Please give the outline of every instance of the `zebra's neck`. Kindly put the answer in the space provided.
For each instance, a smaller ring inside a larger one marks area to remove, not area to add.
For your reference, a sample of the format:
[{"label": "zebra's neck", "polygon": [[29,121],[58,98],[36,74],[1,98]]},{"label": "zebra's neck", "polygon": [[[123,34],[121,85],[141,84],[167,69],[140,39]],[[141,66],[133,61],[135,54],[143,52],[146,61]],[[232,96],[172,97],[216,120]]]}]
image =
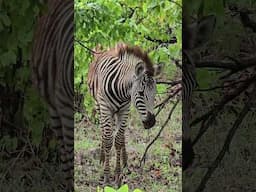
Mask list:
[{"label": "zebra's neck", "polygon": [[139,59],[135,56],[131,54],[126,54],[128,53],[121,55],[120,59],[122,68],[122,73],[120,77],[120,82],[125,90],[126,90],[126,93],[127,97],[125,98],[131,99],[131,95],[132,87],[136,79],[135,71],[135,67],[136,65],[139,61]]}]

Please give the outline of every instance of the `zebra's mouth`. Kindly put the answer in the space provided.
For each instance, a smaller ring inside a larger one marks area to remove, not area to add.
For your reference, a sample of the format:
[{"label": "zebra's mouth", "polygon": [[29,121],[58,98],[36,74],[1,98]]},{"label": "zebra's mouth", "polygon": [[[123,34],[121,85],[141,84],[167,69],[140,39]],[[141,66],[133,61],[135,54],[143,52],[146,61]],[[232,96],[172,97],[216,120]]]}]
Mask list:
[{"label": "zebra's mouth", "polygon": [[153,127],[155,124],[156,120],[155,119],[155,115],[151,113],[148,113],[147,116],[147,120],[142,122],[144,123],[143,124],[145,129],[149,129]]}]

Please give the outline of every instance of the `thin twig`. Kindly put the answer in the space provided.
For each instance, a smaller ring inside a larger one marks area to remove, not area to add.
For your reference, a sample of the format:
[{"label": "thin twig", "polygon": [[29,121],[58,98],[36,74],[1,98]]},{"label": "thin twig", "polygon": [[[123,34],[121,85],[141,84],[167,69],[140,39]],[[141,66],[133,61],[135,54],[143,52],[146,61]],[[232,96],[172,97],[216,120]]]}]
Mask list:
[{"label": "thin twig", "polygon": [[155,83],[160,84],[165,84],[169,85],[174,86],[181,83],[182,81],[183,80],[169,81],[160,81],[160,80]]},{"label": "thin twig", "polygon": [[96,52],[93,50],[84,45],[80,40],[76,40],[75,38],[75,42],[76,42],[80,45],[87,50],[92,54],[100,54],[104,53],[104,51],[100,52]]},{"label": "thin twig", "polygon": [[155,137],[149,144],[146,148],[144,153],[140,161],[140,168],[142,164],[142,162],[145,163],[146,156],[147,152],[151,146],[158,138],[161,134],[161,133],[171,118],[172,114],[176,107],[179,102],[179,100],[177,100],[175,104],[173,106],[166,120],[162,126],[158,133]]},{"label": "thin twig", "polygon": [[239,81],[231,82],[230,84],[221,86],[216,86],[208,88],[202,89],[196,89],[195,91],[201,92],[208,91],[212,91],[217,89],[221,89],[225,88],[232,87],[237,84],[238,84],[242,83],[248,80],[241,80]]}]

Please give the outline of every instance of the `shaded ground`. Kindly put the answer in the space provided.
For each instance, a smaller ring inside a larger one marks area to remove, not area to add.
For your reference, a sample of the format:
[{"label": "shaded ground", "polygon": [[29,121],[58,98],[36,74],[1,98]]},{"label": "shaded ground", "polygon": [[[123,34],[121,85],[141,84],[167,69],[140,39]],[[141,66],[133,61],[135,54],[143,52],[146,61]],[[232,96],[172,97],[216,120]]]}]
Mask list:
[{"label": "shaded ground", "polygon": [[[138,188],[146,192],[168,192],[181,191],[181,169],[180,165],[181,137],[181,106],[177,107],[171,119],[161,135],[148,152],[146,162],[143,168],[139,168],[139,161],[143,154],[148,143],[155,137],[164,121],[172,105],[170,104],[167,108],[162,111],[158,117],[156,126],[150,130],[144,130],[139,119],[133,108],[132,115],[129,125],[130,128],[126,131],[126,135],[128,158],[128,169],[124,169],[124,174],[123,183],[127,183],[130,189]],[[103,168],[99,163],[99,152],[101,140],[101,131],[99,127],[89,122],[85,123],[77,123],[75,131],[75,191],[84,191],[93,192],[97,190],[97,186],[100,186],[100,178],[103,172]],[[112,147],[111,170],[113,175],[115,160],[115,151]],[[169,161],[171,156],[172,161]]]},{"label": "shaded ground", "polygon": [[19,152],[16,158],[6,159],[7,156],[1,152],[0,167],[0,192],[17,192],[15,191],[23,192],[44,192],[53,191],[57,192],[62,190],[59,190],[58,185],[62,178],[61,170],[59,166],[55,163],[51,162],[43,162],[37,157],[24,158],[25,150]]}]

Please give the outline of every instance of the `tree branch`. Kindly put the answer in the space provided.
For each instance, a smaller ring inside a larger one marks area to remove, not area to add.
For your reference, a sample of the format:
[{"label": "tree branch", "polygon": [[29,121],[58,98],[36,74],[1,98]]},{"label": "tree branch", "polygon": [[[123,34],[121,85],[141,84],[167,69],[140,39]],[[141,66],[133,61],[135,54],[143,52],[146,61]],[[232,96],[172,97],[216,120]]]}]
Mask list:
[{"label": "tree branch", "polygon": [[[253,66],[256,66],[256,56],[254,56],[249,58],[238,60],[240,61],[234,62],[234,60],[230,61],[214,60],[216,61],[208,60],[203,60],[195,62],[196,68],[214,68],[225,69],[235,71],[240,71]],[[239,63],[241,64],[238,64]]]},{"label": "tree branch", "polygon": [[182,80],[170,81],[160,81],[160,80],[155,83],[160,84],[165,84],[169,85],[174,86],[178,84],[182,83]]},{"label": "tree branch", "polygon": [[82,41],[75,39],[75,43],[76,42],[80,45],[87,50],[92,54],[100,54],[104,53],[104,51],[100,52],[96,52],[93,50],[89,48],[82,43]]},{"label": "tree branch", "polygon": [[242,80],[240,81],[236,81],[231,83],[227,85],[220,86],[216,86],[208,88],[202,89],[196,89],[195,91],[201,92],[212,91],[217,89],[221,89],[231,87],[237,84],[238,84],[242,83],[246,81],[247,83],[247,80]]},{"label": "tree branch", "polygon": [[172,37],[172,39],[166,40],[155,39],[148,36],[144,36],[145,39],[152,42],[160,44],[173,44],[177,43],[177,38],[176,37]]},{"label": "tree branch", "polygon": [[171,118],[172,115],[174,110],[175,110],[176,107],[179,102],[179,100],[177,100],[175,104],[173,106],[166,120],[162,126],[158,133],[155,137],[149,144],[146,148],[146,149],[140,161],[140,168],[142,164],[142,162],[145,163],[146,156],[147,152],[151,146],[158,138],[161,134],[161,133]]}]

